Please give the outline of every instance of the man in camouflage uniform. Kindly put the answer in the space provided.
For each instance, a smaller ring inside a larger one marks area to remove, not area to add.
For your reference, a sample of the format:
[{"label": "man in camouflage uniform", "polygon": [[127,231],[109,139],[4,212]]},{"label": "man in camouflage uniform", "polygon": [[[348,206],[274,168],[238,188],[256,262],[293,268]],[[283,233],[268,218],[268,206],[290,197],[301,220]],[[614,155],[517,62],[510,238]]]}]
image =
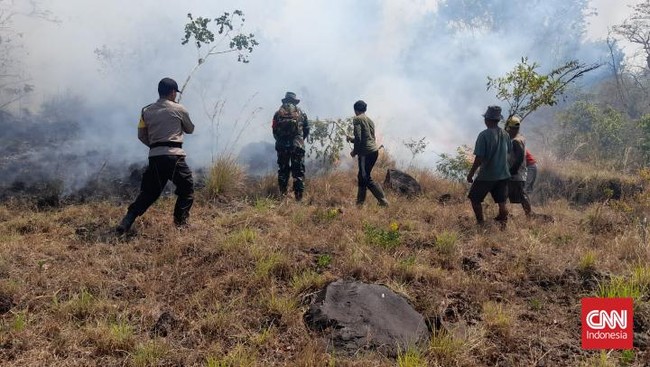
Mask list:
[{"label": "man in camouflage uniform", "polygon": [[304,189],[304,182],[305,168],[304,164],[305,148],[304,142],[307,138],[309,134],[309,127],[306,114],[296,106],[300,101],[293,92],[286,92],[285,98],[282,100],[282,104],[278,111],[274,114],[272,124],[273,135],[276,141],[275,146],[277,154],[277,162],[279,167],[278,174],[278,182],[280,194],[284,197],[287,193],[289,179],[290,173],[293,177],[293,190],[297,201],[302,200]]},{"label": "man in camouflage uniform", "polygon": [[194,130],[194,126],[185,107],[175,102],[179,90],[176,82],[169,78],[163,78],[158,85],[159,100],[143,108],[138,126],[138,139],[149,148],[149,164],[143,175],[139,194],[135,201],[128,207],[127,213],[116,229],[118,234],[123,234],[129,230],[137,217],[143,215],[148,208],[158,199],[168,180],[172,181],[176,187],[175,193],[178,197],[174,208],[174,223],[178,226],[185,226],[189,217],[189,213],[193,203],[193,194],[194,190],[192,173],[185,161],[186,154],[182,147],[184,133],[191,134]]}]

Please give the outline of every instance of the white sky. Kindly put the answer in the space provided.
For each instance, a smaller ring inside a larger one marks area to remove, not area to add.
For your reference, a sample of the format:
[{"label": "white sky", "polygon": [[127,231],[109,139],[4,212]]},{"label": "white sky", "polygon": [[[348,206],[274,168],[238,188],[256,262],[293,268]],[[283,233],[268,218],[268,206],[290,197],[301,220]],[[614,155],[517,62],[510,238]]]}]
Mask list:
[{"label": "white sky", "polygon": [[588,28],[588,36],[593,39],[601,39],[606,38],[608,28],[611,28],[613,25],[620,24],[631,12],[630,6],[642,2],[639,0],[591,0],[591,7],[595,8],[599,15],[591,18],[589,27]]}]

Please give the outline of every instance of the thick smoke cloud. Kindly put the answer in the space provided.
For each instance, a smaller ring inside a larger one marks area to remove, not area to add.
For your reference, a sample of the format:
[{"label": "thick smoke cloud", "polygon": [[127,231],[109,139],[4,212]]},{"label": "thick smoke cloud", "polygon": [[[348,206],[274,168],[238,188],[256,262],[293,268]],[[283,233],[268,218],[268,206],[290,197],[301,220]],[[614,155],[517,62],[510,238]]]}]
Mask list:
[{"label": "thick smoke cloud", "polygon": [[[342,0],[224,1],[130,1],[42,0],[39,7],[50,10],[57,22],[22,16],[14,17],[14,26],[22,35],[25,53],[22,65],[37,90],[29,99],[22,100],[20,107],[36,111],[46,101],[72,96],[78,105],[73,119],[82,138],[68,143],[67,151],[99,151],[100,161],[144,162],[147,150],[134,136],[140,108],[156,99],[156,83],[163,75],[182,81],[197,60],[193,45],[180,45],[187,13],[213,17],[240,8],[246,15],[246,30],[254,33],[261,44],[250,57],[250,64],[237,63],[231,54],[212,58],[197,72],[183,98],[197,126],[195,135],[185,138],[191,165],[207,165],[215,154],[225,151],[236,155],[241,148],[267,150],[271,141],[270,119],[286,90],[295,91],[302,100],[300,105],[311,118],[345,118],[352,114],[352,102],[363,98],[389,152],[406,159],[403,139],[426,137],[431,144],[420,162],[432,166],[437,158],[433,152],[448,152],[462,144],[470,144],[483,127],[480,115],[488,104],[499,104],[492,92],[485,91],[486,77],[504,74],[525,55],[549,68],[574,57],[588,63],[603,61],[608,51],[593,28],[603,17],[583,17],[591,8],[587,0],[530,1],[516,6],[512,1],[436,0],[346,1]],[[207,116],[216,102],[223,106],[223,113],[213,122]],[[626,8],[624,3],[596,1],[590,5],[608,6],[607,10]],[[248,124],[247,128],[237,140],[238,127]]]}]

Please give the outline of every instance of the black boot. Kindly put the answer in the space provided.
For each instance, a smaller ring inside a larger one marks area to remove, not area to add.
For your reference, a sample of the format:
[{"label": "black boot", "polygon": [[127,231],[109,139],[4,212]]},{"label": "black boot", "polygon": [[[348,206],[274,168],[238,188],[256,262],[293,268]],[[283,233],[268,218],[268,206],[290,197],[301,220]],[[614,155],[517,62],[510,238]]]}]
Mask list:
[{"label": "black boot", "polygon": [[127,213],[116,228],[116,232],[119,234],[123,234],[129,231],[134,222],[137,217],[133,212],[127,212]]},{"label": "black boot", "polygon": [[365,187],[359,186],[358,187],[356,203],[357,206],[361,206],[364,204],[366,196],[367,189]]},{"label": "black boot", "polygon": [[382,206],[387,207],[388,205],[389,204],[381,187],[375,183],[372,184],[368,186],[368,188],[372,193],[378,201],[379,205]]}]

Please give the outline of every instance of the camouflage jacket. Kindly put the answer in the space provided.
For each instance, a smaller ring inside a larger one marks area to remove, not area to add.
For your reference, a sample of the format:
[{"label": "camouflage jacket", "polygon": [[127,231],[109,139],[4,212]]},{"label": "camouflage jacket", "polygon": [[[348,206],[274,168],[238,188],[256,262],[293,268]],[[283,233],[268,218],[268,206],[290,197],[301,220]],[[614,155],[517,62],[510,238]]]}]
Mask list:
[{"label": "camouflage jacket", "polygon": [[285,149],[298,147],[304,150],[304,140],[309,136],[309,127],[306,114],[293,104],[285,102],[273,116],[272,127],[273,135],[276,141],[276,149]]}]

